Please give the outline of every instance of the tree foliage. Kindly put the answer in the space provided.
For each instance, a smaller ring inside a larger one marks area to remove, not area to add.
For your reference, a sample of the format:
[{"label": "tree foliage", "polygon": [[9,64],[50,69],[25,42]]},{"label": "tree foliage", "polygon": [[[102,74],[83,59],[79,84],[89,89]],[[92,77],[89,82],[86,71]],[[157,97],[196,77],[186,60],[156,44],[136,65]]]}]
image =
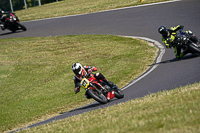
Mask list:
[{"label": "tree foliage", "polygon": [[[24,0],[11,0],[12,2],[13,9],[14,11],[18,10],[25,9],[25,7]],[[0,3],[0,9],[1,9],[5,11],[11,11],[10,0],[1,0]],[[38,5],[38,0],[25,0],[27,5],[27,8],[30,7],[38,6],[39,4]],[[56,2],[56,0],[39,0],[41,1],[41,5],[53,2]]]}]

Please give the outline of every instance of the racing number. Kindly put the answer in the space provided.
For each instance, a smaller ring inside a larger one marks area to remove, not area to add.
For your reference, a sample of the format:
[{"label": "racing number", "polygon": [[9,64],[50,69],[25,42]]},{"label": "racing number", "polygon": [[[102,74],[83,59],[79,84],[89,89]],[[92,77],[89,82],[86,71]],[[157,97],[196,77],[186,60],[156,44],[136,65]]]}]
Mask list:
[{"label": "racing number", "polygon": [[86,79],[85,81],[84,79],[83,86],[86,87],[87,83]]},{"label": "racing number", "polygon": [[89,81],[85,78],[83,80],[82,78],[81,85],[82,87],[86,89],[89,85]]}]

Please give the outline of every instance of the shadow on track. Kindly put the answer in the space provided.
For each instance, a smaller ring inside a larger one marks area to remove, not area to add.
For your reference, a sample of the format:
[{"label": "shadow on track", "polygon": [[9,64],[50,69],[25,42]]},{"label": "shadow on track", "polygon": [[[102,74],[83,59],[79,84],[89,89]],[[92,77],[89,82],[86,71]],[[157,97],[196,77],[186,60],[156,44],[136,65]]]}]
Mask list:
[{"label": "shadow on track", "polygon": [[151,66],[159,64],[171,63],[179,61],[191,59],[195,58],[200,57],[200,54],[189,54],[191,55],[186,55],[181,59],[174,58],[174,59],[164,61],[156,63],[154,63],[148,66]]},{"label": "shadow on track", "polygon": [[64,114],[68,112],[73,112],[78,110],[82,110],[90,108],[93,108],[101,105],[103,104],[97,103],[92,103],[83,107],[78,108],[70,111],[58,113],[60,114]]},{"label": "shadow on track", "polygon": [[95,109],[101,108],[102,106],[105,107],[110,106],[108,105],[112,102],[116,102],[115,101],[120,99],[115,98],[113,99],[109,102],[107,104],[103,104],[96,102],[94,102],[90,104],[83,107],[78,108],[70,111],[58,113],[61,114],[66,114],[64,113],[79,111],[83,110],[92,109],[92,110]]},{"label": "shadow on track", "polygon": [[24,32],[25,31],[18,31],[14,32],[8,32],[0,34],[0,36],[4,36],[12,34]]}]

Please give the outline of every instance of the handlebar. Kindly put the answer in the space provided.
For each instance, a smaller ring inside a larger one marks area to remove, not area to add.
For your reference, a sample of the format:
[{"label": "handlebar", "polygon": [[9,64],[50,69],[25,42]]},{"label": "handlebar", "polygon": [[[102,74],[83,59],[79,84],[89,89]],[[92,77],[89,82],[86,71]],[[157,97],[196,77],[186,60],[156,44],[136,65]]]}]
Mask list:
[{"label": "handlebar", "polygon": [[179,30],[180,34],[177,34],[177,39],[178,45],[182,45],[184,42],[186,44],[188,42],[189,38],[189,34],[185,32],[181,31],[180,32]]}]

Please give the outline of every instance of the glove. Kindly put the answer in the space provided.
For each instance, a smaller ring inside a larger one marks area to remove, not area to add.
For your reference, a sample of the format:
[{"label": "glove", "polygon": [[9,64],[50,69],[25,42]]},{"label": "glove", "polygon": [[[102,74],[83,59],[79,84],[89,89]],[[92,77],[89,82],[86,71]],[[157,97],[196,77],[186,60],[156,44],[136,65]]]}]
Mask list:
[{"label": "glove", "polygon": [[188,30],[188,34],[190,35],[193,35],[192,31]]},{"label": "glove", "polygon": [[183,25],[180,25],[180,31],[182,31],[184,27]]},{"label": "glove", "polygon": [[76,95],[79,91],[80,93],[80,88],[76,87],[74,91],[75,91],[75,93]]}]

